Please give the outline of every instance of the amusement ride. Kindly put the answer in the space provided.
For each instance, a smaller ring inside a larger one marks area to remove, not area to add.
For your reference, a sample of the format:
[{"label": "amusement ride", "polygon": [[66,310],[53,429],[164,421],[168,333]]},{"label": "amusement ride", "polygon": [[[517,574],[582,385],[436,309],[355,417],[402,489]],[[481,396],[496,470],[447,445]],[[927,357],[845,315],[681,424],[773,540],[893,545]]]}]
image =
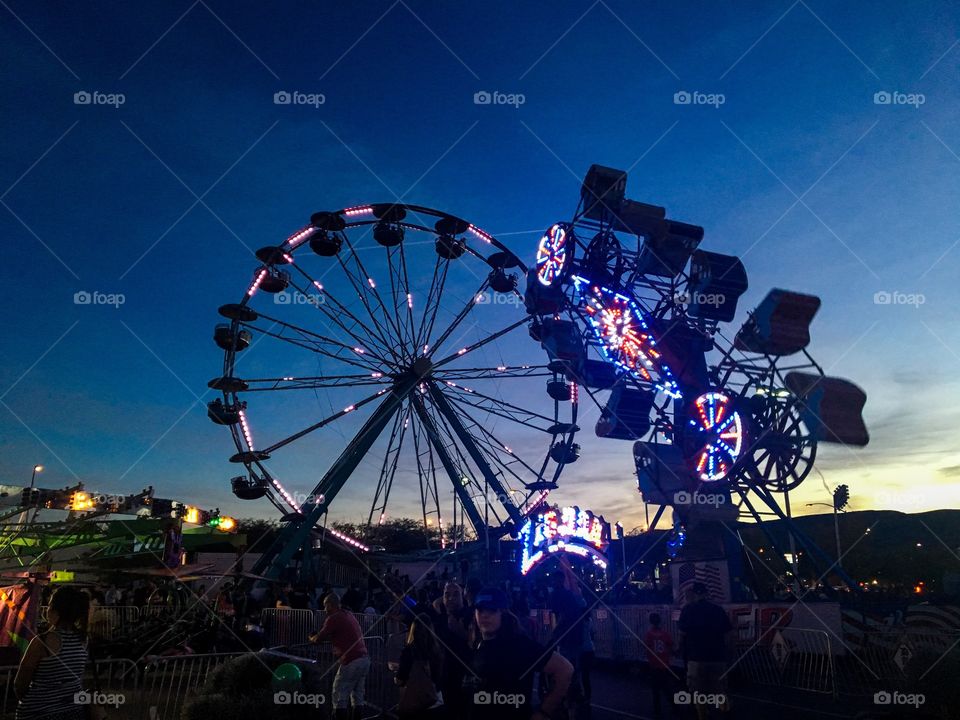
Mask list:
[{"label": "amusement ride", "polygon": [[[368,501],[367,524],[383,523],[393,500],[402,510],[414,487],[424,527],[446,528],[469,525],[482,545],[527,534],[551,509],[547,496],[581,456],[582,419],[598,414],[593,431],[598,438],[630,442],[643,501],[658,508],[649,529],[654,530],[668,506],[674,512],[669,555],[682,557],[688,532],[716,532],[742,515],[762,524],[772,517],[788,524],[791,550],[799,543],[825,569],[834,562],[792,523],[789,496],[812,472],[819,443],[865,446],[869,437],[861,415],[866,395],[849,381],[827,375],[807,350],[810,324],[820,305],[818,297],[782,289],[772,289],[735,332],[727,331],[749,282],[740,258],[700,249],[704,228],[667,218],[666,208],[626,199],[626,173],[594,164],[585,177],[573,217],[546,228],[530,266],[484,229],[447,212],[401,203],[370,204],[316,213],[283,241],[257,250],[258,265],[238,301],[221,306],[213,340],[223,353],[222,370],[208,385],[220,395],[207,406],[210,420],[229,429],[236,451],[229,460],[243,470],[230,481],[238,499],[268,499],[282,514],[282,531],[253,567],[255,576],[278,579],[295,558],[304,561],[334,499],[353,489]],[[309,493],[298,493],[305,467],[318,477]],[[363,551],[363,543],[331,530],[342,542]],[[722,504],[697,501],[706,493],[724,498]]]}]

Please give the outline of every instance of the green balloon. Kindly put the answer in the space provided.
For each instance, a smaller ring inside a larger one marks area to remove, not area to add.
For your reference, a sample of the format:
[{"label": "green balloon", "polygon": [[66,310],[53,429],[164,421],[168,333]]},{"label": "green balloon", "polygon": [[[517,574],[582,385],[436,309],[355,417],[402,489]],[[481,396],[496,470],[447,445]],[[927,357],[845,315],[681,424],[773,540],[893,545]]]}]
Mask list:
[{"label": "green balloon", "polygon": [[298,665],[291,663],[283,663],[274,670],[271,684],[273,690],[278,691],[284,690],[289,691],[299,688],[302,678],[302,672]]}]

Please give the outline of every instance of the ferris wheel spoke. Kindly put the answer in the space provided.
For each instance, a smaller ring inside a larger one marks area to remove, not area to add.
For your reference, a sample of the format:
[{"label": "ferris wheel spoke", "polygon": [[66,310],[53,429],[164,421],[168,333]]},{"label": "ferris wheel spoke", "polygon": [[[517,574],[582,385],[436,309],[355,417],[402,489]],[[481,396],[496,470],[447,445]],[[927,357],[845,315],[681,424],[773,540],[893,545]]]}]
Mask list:
[{"label": "ferris wheel spoke", "polygon": [[[490,503],[490,488],[479,467],[468,459],[465,450],[458,441],[456,434],[445,416],[439,412],[435,405],[431,404],[427,408],[435,425],[445,439],[448,448],[453,452],[455,461],[463,471],[461,481],[465,490],[475,501],[479,501],[482,505],[484,514],[484,522],[486,526],[500,525],[503,521],[495,503]],[[484,480],[478,479],[479,475]]]},{"label": "ferris wheel spoke", "polygon": [[265,453],[270,454],[283,447],[345,416],[359,408],[364,406],[386,393],[391,388],[383,388],[383,389],[355,403],[348,406],[343,409],[272,445],[262,451]]},{"label": "ferris wheel spoke", "polygon": [[527,365],[519,366],[511,366],[501,365],[494,367],[464,368],[442,368],[435,373],[435,377],[442,380],[474,380],[511,378],[516,377],[551,377],[555,374],[545,366],[541,365],[531,366]]},{"label": "ferris wheel spoke", "polygon": [[[362,356],[369,356],[381,363],[387,364],[387,360],[378,354],[363,346],[350,346],[334,339],[262,313],[257,313],[264,319],[288,329],[298,334],[304,338],[327,345],[331,345],[341,350]],[[342,356],[334,356],[334,357],[342,359]]]},{"label": "ferris wheel spoke", "polygon": [[464,511],[467,515],[478,535],[482,535],[486,530],[487,525],[462,481],[463,473],[458,471],[457,466],[450,454],[437,426],[420,397],[415,393],[411,393],[411,402],[432,447],[449,478]]},{"label": "ferris wheel spoke", "polygon": [[242,323],[242,326],[265,335],[295,346],[365,370],[373,372],[378,371],[378,366],[362,357],[363,353],[355,353],[353,358],[348,358],[344,356],[335,354],[325,349],[318,342],[303,341],[268,330],[260,328],[249,323]]},{"label": "ferris wheel spoke", "polygon": [[462,322],[468,316],[470,312],[477,304],[481,295],[488,286],[488,281],[484,280],[478,289],[465,304],[463,308],[459,311],[452,322],[438,337],[435,341],[431,343],[428,335],[426,339],[426,343],[430,348],[431,355],[433,354]]},{"label": "ferris wheel spoke", "polygon": [[[310,285],[316,288],[323,293],[324,303],[313,303],[325,316],[337,325],[358,342],[363,343],[364,339],[359,337],[354,333],[357,325],[366,333],[366,342],[378,347],[381,354],[390,353],[394,360],[397,360],[394,350],[386,339],[379,333],[377,323],[373,322],[371,327],[365,323],[350,310],[348,306],[334,295],[329,288],[323,285],[295,263],[294,268],[309,281]],[[362,292],[362,287],[358,289],[353,277],[348,274],[348,278],[358,295]],[[341,318],[341,314],[355,324],[354,328],[348,328]],[[332,311],[327,307],[330,302],[335,306]]]},{"label": "ferris wheel spoke", "polygon": [[[485,394],[478,391],[460,386],[448,381],[444,381],[445,385],[458,395],[461,401],[470,405],[480,410],[492,413],[523,425],[552,435],[549,429],[540,427],[532,424],[533,419],[543,420],[552,426],[557,424],[557,419],[526,409],[503,400]],[[516,411],[521,417],[515,415],[505,414],[485,405],[480,405],[479,401],[486,401],[494,406]]]},{"label": "ferris wheel spoke", "polygon": [[[317,301],[302,288],[291,281],[291,285],[295,287],[307,301],[351,338],[351,341],[357,344],[371,346],[377,349],[379,355],[390,352],[390,348],[383,338],[376,333],[358,318],[326,288],[319,281],[314,279],[294,262],[293,267],[309,282],[310,286],[322,293],[323,302]],[[349,328],[338,315],[343,314],[355,324],[354,328]],[[366,334],[366,338],[362,338],[354,332],[358,325]],[[336,306],[336,313],[326,307],[328,300]]]},{"label": "ferris wheel spoke", "polygon": [[339,375],[308,377],[292,377],[243,379],[248,386],[243,392],[255,392],[297,390],[305,389],[312,390],[326,388],[380,385],[392,379],[388,377],[384,377],[382,373],[368,373],[360,375]]},{"label": "ferris wheel spoke", "polygon": [[496,340],[527,322],[527,318],[525,317],[519,320],[471,345],[466,346],[455,353],[444,358],[434,363],[434,367],[438,368],[460,357],[475,351]]},{"label": "ferris wheel spoke", "polygon": [[[444,261],[437,253],[435,261],[431,282],[420,323],[415,336],[415,347],[419,351],[422,346],[425,352],[429,345],[429,341],[440,306],[440,300],[442,296],[450,266],[450,261]],[[442,262],[442,271],[440,270]]]},{"label": "ferris wheel spoke", "polygon": [[381,470],[367,522],[369,527],[372,523],[373,515],[379,508],[380,514],[378,524],[383,520],[389,500],[390,493],[396,473],[405,435],[409,424],[410,409],[409,405],[394,415],[394,421],[387,447],[381,466]]},{"label": "ferris wheel spoke", "polygon": [[[455,407],[455,411],[470,423],[466,430],[474,429],[483,435],[486,439],[481,441],[492,451],[496,451],[493,458],[502,468],[514,476],[521,484],[526,485],[526,481],[509,466],[514,463],[519,464],[531,473],[534,478],[539,476],[539,472],[521,458],[508,446],[488,429],[484,423],[478,421],[470,415],[469,411],[462,406],[469,405],[462,397],[451,397],[450,401]],[[505,453],[511,460],[506,461],[497,456],[501,453]],[[506,418],[518,422],[514,418]]]},{"label": "ferris wheel spoke", "polygon": [[372,278],[368,277],[358,282],[342,258],[339,253],[336,258],[344,273],[359,299],[370,320],[372,328],[372,335],[376,336],[398,364],[403,361],[396,344],[383,333],[383,322],[372,309],[367,299],[367,287],[374,284]]},{"label": "ferris wheel spoke", "polygon": [[[417,467],[417,473],[421,506],[422,518],[425,528],[427,524],[427,507],[432,501],[436,508],[439,524],[440,512],[438,491],[436,485],[435,468],[433,462],[433,457],[429,442],[422,440],[419,422],[414,422],[411,433],[415,460]],[[409,406],[411,415],[413,412],[412,402]],[[428,462],[424,465],[424,455],[426,455]],[[421,442],[425,449],[421,449]]]},{"label": "ferris wheel spoke", "polygon": [[402,279],[402,286],[404,297],[400,297],[401,308],[399,312],[404,314],[403,306],[407,307],[405,314],[406,320],[404,324],[405,335],[408,339],[407,344],[413,355],[417,355],[416,326],[414,314],[414,298],[410,282],[405,250],[405,244],[401,243],[398,249],[400,257],[400,273],[398,279],[398,284]]},{"label": "ferris wheel spoke", "polygon": [[[403,340],[403,334],[393,314],[389,312],[378,290],[372,276],[367,271],[349,238],[345,238],[345,243],[361,275],[360,287],[362,291],[358,289],[362,301],[375,326],[383,322],[395,335],[396,342],[389,344],[398,351],[399,357],[405,360],[407,357],[405,344]],[[378,321],[377,315],[371,307],[368,301],[368,290],[372,292],[372,296],[382,315],[382,319]],[[337,257],[344,270],[350,277],[355,288],[357,284],[339,253]]]},{"label": "ferris wheel spoke", "polygon": [[474,438],[467,430],[449,401],[440,389],[434,382],[430,381],[427,386],[432,402],[451,428],[468,454],[480,471],[485,481],[497,494],[512,520],[519,525],[521,520],[519,509],[508,494],[500,479],[490,467],[487,458],[477,446]]}]

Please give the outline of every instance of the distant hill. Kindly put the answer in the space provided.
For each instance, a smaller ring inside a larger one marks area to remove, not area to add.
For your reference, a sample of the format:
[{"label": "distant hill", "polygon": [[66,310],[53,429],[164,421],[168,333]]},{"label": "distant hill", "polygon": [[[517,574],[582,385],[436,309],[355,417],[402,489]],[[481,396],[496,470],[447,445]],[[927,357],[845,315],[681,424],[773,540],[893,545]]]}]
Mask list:
[{"label": "distant hill", "polygon": [[[955,595],[960,589],[960,510],[941,510],[912,514],[884,510],[841,513],[839,519],[840,542],[843,568],[854,580],[868,582],[877,579],[880,585],[910,590],[920,582],[924,583],[924,594],[946,592]],[[833,514],[794,517],[796,525],[834,560],[837,555]],[[751,523],[740,523],[740,530],[745,544],[757,551],[762,547],[769,554],[770,542],[760,527]],[[783,548],[789,547],[783,521],[768,521],[765,528]],[[809,578],[813,571],[809,564],[805,567],[801,556],[801,574]]]}]

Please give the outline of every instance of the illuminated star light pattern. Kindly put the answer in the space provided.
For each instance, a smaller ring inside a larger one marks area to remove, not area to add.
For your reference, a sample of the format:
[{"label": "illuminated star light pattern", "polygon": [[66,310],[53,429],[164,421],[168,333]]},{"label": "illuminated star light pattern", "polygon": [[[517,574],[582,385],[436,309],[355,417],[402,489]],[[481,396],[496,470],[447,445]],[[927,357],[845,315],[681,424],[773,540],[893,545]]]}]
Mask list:
[{"label": "illuminated star light pattern", "polygon": [[[639,306],[630,298],[622,294],[597,285],[592,285],[584,278],[577,276],[572,278],[579,291],[587,318],[596,336],[602,343],[601,348],[608,359],[641,380],[654,383],[657,388],[673,398],[683,397],[671,370],[665,363]],[[654,373],[658,374],[658,382],[654,378]]]},{"label": "illuminated star light pattern", "polygon": [[719,392],[709,392],[698,397],[694,403],[698,415],[690,420],[690,424],[698,430],[706,440],[702,449],[696,454],[696,471],[701,481],[712,482],[720,480],[726,477],[741,454],[743,447],[743,427],[740,414],[733,409],[731,398]]},{"label": "illuminated star light pattern", "polygon": [[548,228],[539,242],[536,259],[537,275],[540,284],[549,287],[558,279],[566,267],[569,255],[568,242],[568,228],[562,224],[558,223]]}]

